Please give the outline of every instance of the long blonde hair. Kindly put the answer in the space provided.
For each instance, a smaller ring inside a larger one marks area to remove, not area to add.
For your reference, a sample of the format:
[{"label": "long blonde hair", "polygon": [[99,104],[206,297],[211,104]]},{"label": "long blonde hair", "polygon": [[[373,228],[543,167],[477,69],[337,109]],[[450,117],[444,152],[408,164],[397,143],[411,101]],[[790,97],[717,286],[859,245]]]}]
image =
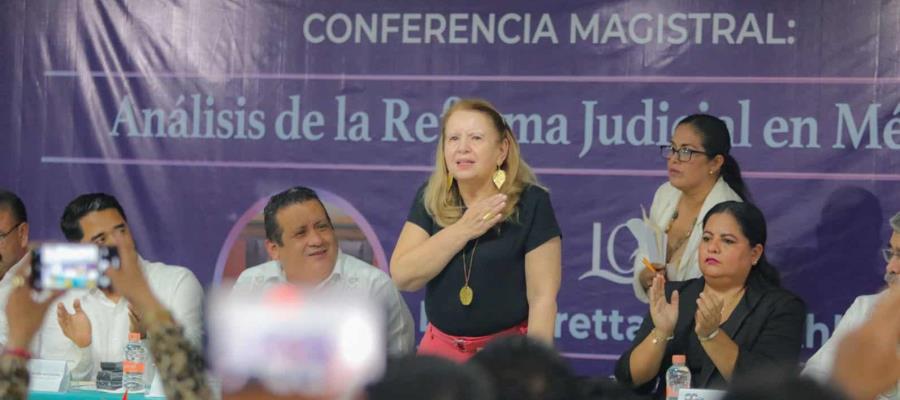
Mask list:
[{"label": "long blonde hair", "polygon": [[444,147],[447,121],[454,112],[466,110],[479,112],[489,117],[500,136],[497,141],[508,140],[508,147],[507,157],[500,166],[506,173],[506,181],[499,190],[508,196],[503,213],[505,220],[515,217],[516,206],[525,187],[529,185],[539,185],[536,177],[532,170],[522,158],[519,146],[511,129],[502,116],[488,101],[480,99],[461,99],[453,104],[441,118],[441,136],[435,154],[435,166],[424,191],[424,204],[428,213],[439,226],[446,227],[456,222],[462,217],[464,205],[456,182],[450,183],[449,172],[444,155]]}]

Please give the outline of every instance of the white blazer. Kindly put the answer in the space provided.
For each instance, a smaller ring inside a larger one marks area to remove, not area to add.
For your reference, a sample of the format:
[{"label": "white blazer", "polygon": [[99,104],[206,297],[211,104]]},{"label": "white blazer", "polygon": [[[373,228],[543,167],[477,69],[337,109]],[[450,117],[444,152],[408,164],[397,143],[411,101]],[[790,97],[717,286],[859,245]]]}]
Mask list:
[{"label": "white blazer", "polygon": [[[730,201],[742,201],[739,195],[720,177],[706,198],[700,210],[697,220],[678,263],[666,269],[667,281],[681,281],[701,277],[698,260],[698,249],[702,234],[702,219],[710,209],[721,202]],[[682,192],[667,182],[658,188],[654,196],[650,211],[649,219],[664,229],[668,227],[677,208]],[[636,297],[644,303],[649,303],[648,294],[643,288],[639,280],[639,275],[642,269],[646,268],[640,260],[647,255],[639,250],[636,252],[633,264],[634,277],[633,286]]]}]

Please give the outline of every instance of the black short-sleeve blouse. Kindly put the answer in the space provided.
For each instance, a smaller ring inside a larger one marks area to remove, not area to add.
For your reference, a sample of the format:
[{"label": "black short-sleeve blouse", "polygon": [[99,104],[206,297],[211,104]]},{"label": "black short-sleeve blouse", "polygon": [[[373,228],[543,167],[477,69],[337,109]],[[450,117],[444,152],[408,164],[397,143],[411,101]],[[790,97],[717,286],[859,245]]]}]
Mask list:
[{"label": "black short-sleeve blouse", "polygon": [[[427,284],[425,302],[427,316],[432,324],[443,332],[457,336],[484,336],[510,328],[527,320],[528,314],[525,275],[525,254],[555,237],[561,236],[548,192],[540,187],[529,185],[523,191],[517,205],[518,214],[512,219],[502,222],[478,238],[469,284],[475,294],[470,306],[463,306],[459,299],[459,292],[464,284],[463,253],[467,259],[472,255],[475,239],[466,244],[463,250],[455,255],[444,269]],[[442,229],[426,211],[423,200],[424,184],[419,190],[413,203],[407,220],[423,228],[429,235],[433,235]]]}]

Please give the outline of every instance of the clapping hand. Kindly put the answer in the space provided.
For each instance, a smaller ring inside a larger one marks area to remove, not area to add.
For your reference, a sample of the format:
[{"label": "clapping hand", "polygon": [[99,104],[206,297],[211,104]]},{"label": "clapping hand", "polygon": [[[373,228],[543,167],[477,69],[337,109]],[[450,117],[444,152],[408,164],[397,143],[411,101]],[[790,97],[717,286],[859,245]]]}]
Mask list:
[{"label": "clapping hand", "polygon": [[655,329],[665,336],[671,336],[674,331],[678,316],[679,294],[677,290],[672,293],[670,302],[666,300],[664,287],[665,285],[665,278],[660,275],[656,275],[653,279],[649,292],[649,303],[651,316]]},{"label": "clapping hand", "polygon": [[703,338],[708,337],[716,331],[721,323],[722,312],[724,305],[722,299],[717,296],[703,291],[699,296],[697,300],[697,310],[695,314],[695,332],[699,338]]},{"label": "clapping hand", "polygon": [[57,304],[57,319],[58,323],[66,337],[76,344],[79,347],[83,348],[89,346],[92,341],[92,329],[90,320],[82,308],[80,300],[76,299],[73,304],[74,313],[70,314],[62,303]]}]

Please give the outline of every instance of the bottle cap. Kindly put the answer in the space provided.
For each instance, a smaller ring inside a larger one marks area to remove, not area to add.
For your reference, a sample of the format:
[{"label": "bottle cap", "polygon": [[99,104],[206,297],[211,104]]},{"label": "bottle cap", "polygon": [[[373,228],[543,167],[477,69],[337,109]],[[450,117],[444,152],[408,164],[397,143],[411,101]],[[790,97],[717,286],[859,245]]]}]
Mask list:
[{"label": "bottle cap", "polygon": [[685,355],[684,355],[677,354],[672,356],[672,360],[673,364],[685,364],[686,360],[686,359]]},{"label": "bottle cap", "polygon": [[141,339],[141,334],[138,332],[130,332],[128,335],[128,340],[133,342],[142,340]]}]

